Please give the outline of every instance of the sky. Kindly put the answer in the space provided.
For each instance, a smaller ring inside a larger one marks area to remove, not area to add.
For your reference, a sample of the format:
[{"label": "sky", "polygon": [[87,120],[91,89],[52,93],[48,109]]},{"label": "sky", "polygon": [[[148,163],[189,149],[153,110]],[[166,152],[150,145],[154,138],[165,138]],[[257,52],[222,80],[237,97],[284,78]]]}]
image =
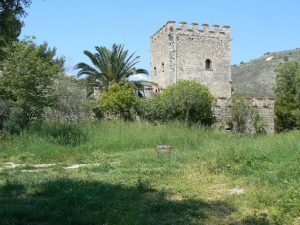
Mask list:
[{"label": "sky", "polygon": [[186,0],[182,1],[176,0],[84,0],[33,0],[32,5],[27,9],[28,15],[24,20],[25,25],[22,31],[21,38],[28,36],[35,36],[37,43],[47,42],[52,47],[56,47],[58,55],[66,57],[66,67],[68,75],[75,75],[74,66],[80,62],[90,63],[88,59],[83,53],[84,49],[94,52],[95,46],[104,46],[110,48],[114,43],[123,44],[131,53],[136,52],[141,58],[137,67],[149,70],[150,64],[150,36],[168,21],[173,20],[177,22],[184,21],[189,23],[198,22],[199,24],[206,23],[210,25],[229,25],[231,29],[231,64],[236,64],[256,58],[267,52],[286,50],[300,47],[300,0],[294,0]]}]

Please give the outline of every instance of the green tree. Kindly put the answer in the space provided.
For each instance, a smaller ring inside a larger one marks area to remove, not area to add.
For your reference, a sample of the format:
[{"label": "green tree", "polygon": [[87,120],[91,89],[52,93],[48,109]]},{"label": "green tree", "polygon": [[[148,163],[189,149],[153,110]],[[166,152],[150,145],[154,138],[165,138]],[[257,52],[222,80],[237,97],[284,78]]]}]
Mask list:
[{"label": "green tree", "polygon": [[9,45],[12,41],[16,41],[21,32],[21,29],[23,25],[23,23],[21,19],[26,15],[26,13],[25,9],[31,4],[31,0],[0,0],[0,63],[4,58],[5,56],[3,48]]},{"label": "green tree", "polygon": [[276,117],[275,122],[275,127],[277,131],[290,130],[295,129],[300,127],[299,121],[300,97],[300,64],[296,62],[285,62],[279,66],[276,70],[276,84],[274,89],[275,95],[275,113]]},{"label": "green tree", "polygon": [[212,104],[214,99],[207,87],[198,83],[194,81],[183,80],[176,83],[169,87],[161,94],[156,94],[152,95],[149,99],[144,100],[141,105],[141,117],[151,122],[164,122],[168,121],[177,120],[182,121],[188,123],[199,123],[203,125],[211,125],[213,121]]},{"label": "green tree", "polygon": [[97,96],[97,100],[102,111],[109,116],[113,116],[121,119],[128,120],[132,120],[136,117],[137,108],[139,104],[139,98],[135,95],[135,90],[128,85],[126,84],[123,85],[115,83],[111,85],[110,85],[107,91],[102,93]]},{"label": "green tree", "polygon": [[[136,69],[135,66],[139,61],[139,56],[135,56],[134,53],[129,55],[128,50],[124,50],[124,46],[114,44],[111,50],[104,47],[95,47],[96,53],[94,54],[88,51],[84,51],[84,54],[89,58],[93,65],[91,66],[85,63],[81,63],[77,64],[75,68],[79,70],[78,77],[85,75],[85,78],[88,82],[90,88],[97,86],[103,90],[107,90],[111,84],[116,83],[121,84],[128,83],[128,79],[131,75],[138,74],[144,74],[148,75],[148,72],[144,69]],[[150,83],[139,81],[129,81],[130,86],[136,89],[143,89],[143,86]]]},{"label": "green tree", "polygon": [[80,82],[73,77],[69,76],[62,75],[57,80],[54,85],[54,90],[53,95],[55,96],[56,100],[53,106],[45,109],[44,114],[47,119],[51,121],[58,122],[72,122],[87,121],[93,118],[92,106],[87,98],[86,92],[85,85]]},{"label": "green tree", "polygon": [[212,104],[214,99],[207,87],[194,81],[182,80],[184,81],[180,81],[166,89],[163,95],[168,117],[173,120],[179,120],[191,123],[200,123],[204,125],[211,125],[213,121]]},{"label": "green tree", "polygon": [[166,109],[163,97],[162,98],[162,94],[158,93],[153,93],[149,98],[141,100],[141,106],[140,104],[139,114],[143,119],[148,121],[154,123],[164,122],[168,120],[167,116],[166,115]]},{"label": "green tree", "polygon": [[60,64],[55,63],[55,59],[51,59],[43,54],[41,54],[41,48],[35,44],[32,40],[27,40],[20,42],[14,42],[10,47],[6,48],[6,54],[7,56],[3,63],[3,72],[0,76],[0,98],[9,102],[11,108],[9,117],[9,121],[7,121],[7,128],[11,127],[12,132],[17,132],[26,127],[30,121],[41,117],[44,107],[51,105],[54,99],[52,95],[53,91],[53,84],[61,70]]}]

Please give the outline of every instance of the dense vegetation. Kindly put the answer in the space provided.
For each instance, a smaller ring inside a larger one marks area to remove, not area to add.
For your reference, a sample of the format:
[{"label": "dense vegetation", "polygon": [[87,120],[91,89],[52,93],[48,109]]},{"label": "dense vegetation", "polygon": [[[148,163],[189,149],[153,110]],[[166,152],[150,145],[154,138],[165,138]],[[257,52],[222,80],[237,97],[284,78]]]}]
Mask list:
[{"label": "dense vegetation", "polygon": [[[299,187],[300,175],[299,171],[300,155],[299,131],[268,136],[251,137],[177,124],[170,124],[155,126],[142,123],[131,123],[108,121],[90,124],[83,124],[69,127],[65,125],[45,125],[41,128],[32,128],[17,137],[9,137],[0,144],[0,206],[0,224],[163,224],[231,224],[254,225],[297,224],[299,214],[300,198]],[[155,146],[159,144],[171,144],[173,148],[171,157],[156,154]],[[87,163],[92,165],[76,169],[64,169],[74,163]],[[5,169],[4,162],[24,164],[14,169]],[[55,163],[48,168],[37,168],[32,165],[42,163]],[[243,190],[245,193],[235,194],[234,189]]]},{"label": "dense vegetation", "polygon": [[21,28],[23,27],[23,23],[22,18],[26,16],[26,12],[25,9],[31,4],[31,0],[0,0],[0,69],[2,68],[1,65],[1,61],[5,60],[6,53],[3,48],[10,46],[12,42],[17,40],[21,32]]},{"label": "dense vegetation", "polygon": [[142,102],[140,109],[140,114],[142,118],[150,122],[156,122],[181,121],[190,124],[201,124],[206,126],[210,126],[213,122],[213,115],[212,111],[213,101],[213,97],[207,87],[198,83],[194,81],[183,80],[176,83],[167,88],[163,93],[155,94],[151,96],[147,99]]},{"label": "dense vegetation", "polygon": [[276,80],[276,85],[274,90],[275,94],[275,101],[276,126],[276,130],[279,131],[298,129],[300,128],[300,64],[296,62],[287,62],[282,64],[277,68],[276,73],[277,73]]},{"label": "dense vegetation", "polygon": [[[139,73],[148,74],[147,70],[135,68],[140,57],[132,54],[121,45],[114,44],[111,49],[96,46],[96,53],[85,51],[92,64],[80,63],[76,66],[80,80],[66,75],[64,69],[64,58],[57,58],[55,48],[49,48],[47,44],[37,45],[33,39],[17,40],[23,26],[22,19],[26,14],[25,9],[31,4],[31,0],[0,0],[0,224],[110,224],[193,224],[270,225],[299,224],[300,198],[299,186],[300,178],[299,168],[300,158],[299,130],[300,122],[300,65],[295,62],[286,62],[277,69],[277,79],[275,90],[277,131],[292,131],[288,133],[269,135],[245,135],[221,132],[210,128],[214,121],[212,110],[214,100],[207,87],[192,81],[180,81],[165,90],[146,99],[140,98],[145,87],[154,84],[150,82],[130,81],[129,76]],[[232,129],[240,133],[264,133],[264,119],[242,98],[233,98],[230,109]],[[171,155],[155,152],[155,146],[164,144],[172,146]],[[92,91],[96,87],[100,90],[98,94]]]}]

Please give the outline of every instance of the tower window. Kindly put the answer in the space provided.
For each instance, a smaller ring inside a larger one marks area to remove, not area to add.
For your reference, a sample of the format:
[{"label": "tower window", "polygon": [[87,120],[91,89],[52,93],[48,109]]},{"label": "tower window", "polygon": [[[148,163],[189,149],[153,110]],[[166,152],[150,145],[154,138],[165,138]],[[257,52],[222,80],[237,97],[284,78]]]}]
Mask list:
[{"label": "tower window", "polygon": [[162,63],[162,71],[163,73],[165,68],[164,67],[164,63]]},{"label": "tower window", "polygon": [[207,59],[205,62],[205,69],[208,70],[212,70],[212,63],[210,59]]},{"label": "tower window", "polygon": [[155,66],[154,68],[154,74],[156,77],[157,74],[157,70]]}]

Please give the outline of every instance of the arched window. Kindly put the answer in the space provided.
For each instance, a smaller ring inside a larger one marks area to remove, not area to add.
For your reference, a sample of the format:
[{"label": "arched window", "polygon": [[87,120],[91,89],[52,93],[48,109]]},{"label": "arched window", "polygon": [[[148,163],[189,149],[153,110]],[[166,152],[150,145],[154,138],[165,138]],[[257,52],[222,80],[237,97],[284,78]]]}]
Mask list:
[{"label": "arched window", "polygon": [[162,64],[162,72],[164,72],[164,66],[165,66],[163,62]]},{"label": "arched window", "polygon": [[208,70],[212,70],[212,63],[210,59],[207,59],[205,62],[205,69]]}]

